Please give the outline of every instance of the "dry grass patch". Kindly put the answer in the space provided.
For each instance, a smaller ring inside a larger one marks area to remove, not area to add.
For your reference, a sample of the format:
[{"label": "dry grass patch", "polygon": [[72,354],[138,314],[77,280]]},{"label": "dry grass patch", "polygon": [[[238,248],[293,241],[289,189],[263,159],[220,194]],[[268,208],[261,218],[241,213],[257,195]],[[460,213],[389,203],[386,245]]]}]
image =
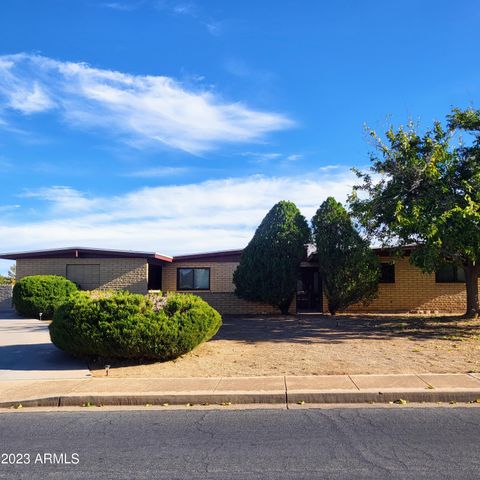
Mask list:
[{"label": "dry grass patch", "polygon": [[[170,362],[143,364],[111,363],[110,375],[118,377],[185,377],[346,374],[480,372],[480,320],[466,320],[458,316],[380,315],[344,315],[336,317],[312,315],[303,315],[298,317],[226,317],[219,332],[213,339],[180,358]],[[95,376],[104,376],[103,364],[90,365]]]}]

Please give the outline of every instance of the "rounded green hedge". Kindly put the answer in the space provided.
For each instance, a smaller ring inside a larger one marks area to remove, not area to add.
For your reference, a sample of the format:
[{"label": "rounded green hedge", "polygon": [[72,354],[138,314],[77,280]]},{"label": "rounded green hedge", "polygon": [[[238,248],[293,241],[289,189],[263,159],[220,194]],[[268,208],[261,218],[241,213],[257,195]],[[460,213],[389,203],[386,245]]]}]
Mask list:
[{"label": "rounded green hedge", "polygon": [[108,358],[169,360],[187,352],[215,335],[222,323],[220,314],[199,297],[187,294],[170,294],[162,310],[155,311],[151,302],[141,295],[124,292],[92,293],[80,292],[71,297],[56,310],[53,321],[49,327],[52,342],[61,349],[78,356],[98,356]]},{"label": "rounded green hedge", "polygon": [[40,313],[42,313],[42,319],[46,320],[52,318],[56,308],[66,300],[70,295],[78,290],[76,284],[61,276],[45,275],[38,275],[34,276],[28,276],[17,281],[13,289],[13,304],[17,312],[22,315],[38,318]]}]

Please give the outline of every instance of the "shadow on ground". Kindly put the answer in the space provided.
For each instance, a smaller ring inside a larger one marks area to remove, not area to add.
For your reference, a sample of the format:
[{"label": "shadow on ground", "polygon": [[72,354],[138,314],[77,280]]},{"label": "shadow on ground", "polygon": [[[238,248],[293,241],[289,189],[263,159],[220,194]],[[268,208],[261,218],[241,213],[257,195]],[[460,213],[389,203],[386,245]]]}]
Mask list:
[{"label": "shadow on ground", "polygon": [[459,316],[439,316],[435,317],[409,316],[366,316],[348,315],[332,317],[327,315],[321,316],[300,315],[296,317],[292,316],[280,317],[226,317],[220,330],[213,340],[232,340],[249,343],[265,342],[312,343],[338,343],[356,339],[375,340],[384,340],[398,337],[419,340],[446,340],[450,341],[480,338],[480,320],[466,320]]},{"label": "shadow on ground", "polygon": [[12,345],[0,346],[0,370],[31,371],[29,370],[44,371],[55,371],[74,370],[79,368],[79,360],[66,353],[49,343],[42,344],[34,344]]}]

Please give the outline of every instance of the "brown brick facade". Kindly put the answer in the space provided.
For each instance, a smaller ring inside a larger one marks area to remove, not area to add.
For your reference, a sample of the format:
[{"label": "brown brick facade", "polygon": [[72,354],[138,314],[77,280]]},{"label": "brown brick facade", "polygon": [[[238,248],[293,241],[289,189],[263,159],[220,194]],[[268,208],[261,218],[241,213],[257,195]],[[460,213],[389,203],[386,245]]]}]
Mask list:
[{"label": "brown brick facade", "polygon": [[[395,283],[380,283],[378,296],[370,305],[359,304],[349,307],[348,312],[413,312],[417,311],[432,312],[462,312],[466,305],[465,283],[435,283],[435,274],[425,274],[419,269],[411,265],[408,258],[395,259]],[[148,289],[148,260],[143,258],[18,258],[17,263],[17,279],[29,275],[46,274],[67,276],[67,265],[98,265],[100,289],[125,289],[135,293],[146,294]],[[195,290],[191,292],[202,297],[222,314],[277,314],[278,310],[270,305],[242,300],[234,295],[233,274],[239,261],[212,258],[201,260],[196,259],[175,261],[162,265],[162,291],[177,291],[177,267],[210,268],[210,290]],[[326,298],[324,296],[323,311],[328,311]],[[295,313],[295,300],[291,307],[291,312]],[[391,258],[385,257],[381,261],[391,261]],[[76,268],[70,268],[71,273],[79,270]],[[89,271],[95,271],[92,266]]]},{"label": "brown brick facade", "polygon": [[[378,297],[369,305],[357,304],[347,308],[349,312],[422,312],[463,312],[466,306],[465,283],[436,283],[434,274],[425,274],[419,269],[410,264],[409,258],[394,259],[395,266],[395,283],[380,283]],[[177,267],[199,267],[210,268],[211,274],[211,286],[210,291],[194,291],[222,313],[249,314],[278,313],[278,310],[268,305],[245,301],[237,298],[234,293],[234,286],[232,282],[233,273],[239,262],[204,262],[193,261],[175,262],[163,267],[163,291],[176,291],[176,283]],[[327,301],[324,295],[323,311],[328,312]],[[388,256],[379,260],[386,262],[393,261]],[[296,312],[294,302],[291,308],[291,313]]]},{"label": "brown brick facade", "polygon": [[[234,294],[235,287],[233,283],[233,274],[239,262],[191,261],[174,262],[163,267],[162,288],[164,292],[177,290],[177,268],[210,268],[210,291],[204,291],[195,290],[190,292],[200,296],[206,300],[209,304],[223,314],[279,314],[278,309],[267,304],[252,302],[240,299]],[[292,302],[291,313],[295,313],[295,302]]]},{"label": "brown brick facade", "polygon": [[67,265],[86,265],[90,266],[95,265],[99,265],[99,288],[104,290],[113,289],[123,289],[128,290],[134,293],[146,294],[148,290],[147,286],[148,274],[148,265],[146,259],[138,258],[87,258],[83,259],[69,258],[37,258],[33,259],[18,259],[16,269],[17,279],[31,275],[54,275],[67,276]]},{"label": "brown brick facade", "polygon": [[[426,274],[411,264],[408,258],[395,259],[395,283],[380,283],[378,297],[369,305],[357,304],[349,307],[347,311],[354,312],[435,312],[435,311],[448,313],[463,312],[466,307],[466,292],[464,283],[436,283],[434,274]],[[324,297],[324,311],[328,311],[326,299]],[[393,261],[389,258],[383,258],[379,259],[386,262]]]}]

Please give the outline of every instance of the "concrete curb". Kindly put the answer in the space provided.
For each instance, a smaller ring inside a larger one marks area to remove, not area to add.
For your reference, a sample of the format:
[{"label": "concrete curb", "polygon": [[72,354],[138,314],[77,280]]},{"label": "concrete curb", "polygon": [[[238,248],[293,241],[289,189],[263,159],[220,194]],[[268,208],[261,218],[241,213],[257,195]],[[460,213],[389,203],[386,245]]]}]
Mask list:
[{"label": "concrete curb", "polygon": [[89,405],[94,406],[120,406],[171,405],[190,405],[255,404],[282,404],[287,406],[291,404],[340,404],[383,403],[397,402],[401,399],[411,403],[433,403],[442,402],[477,403],[480,399],[480,391],[459,390],[455,391],[426,391],[350,392],[335,392],[331,391],[317,392],[308,392],[289,394],[287,399],[285,394],[263,392],[259,393],[248,392],[214,394],[177,394],[103,395],[93,394],[56,396],[33,399],[15,400],[0,403],[0,408],[25,407],[69,407]]},{"label": "concrete curb", "polygon": [[295,403],[303,402],[308,403],[331,404],[340,403],[344,404],[371,403],[384,403],[395,402],[401,400],[405,400],[410,403],[419,403],[426,402],[430,403],[443,402],[461,402],[465,403],[474,402],[480,398],[480,391],[468,391],[464,390],[454,391],[450,390],[446,391],[434,390],[436,391],[400,391],[376,392],[359,391],[355,392],[319,392],[311,393],[307,392],[303,393],[292,393],[288,394],[288,403]]}]

